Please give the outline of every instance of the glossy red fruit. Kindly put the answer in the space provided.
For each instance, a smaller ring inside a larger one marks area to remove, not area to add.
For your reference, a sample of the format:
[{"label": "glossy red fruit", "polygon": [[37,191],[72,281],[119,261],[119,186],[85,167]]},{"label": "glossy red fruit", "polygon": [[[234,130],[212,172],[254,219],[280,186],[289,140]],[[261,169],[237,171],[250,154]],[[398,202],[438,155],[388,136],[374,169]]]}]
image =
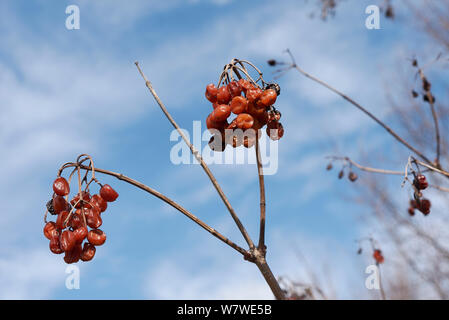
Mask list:
[{"label": "glossy red fruit", "polygon": [[213,103],[216,102],[217,98],[218,89],[216,88],[214,84],[211,83],[206,86],[206,90],[205,95],[208,100]]},{"label": "glossy red fruit", "polygon": [[275,90],[273,89],[268,89],[264,91],[263,91],[258,100],[256,104],[257,107],[260,108],[265,108],[274,104],[277,98],[277,95]]},{"label": "glossy red fruit", "polygon": [[60,196],[65,196],[69,194],[70,192],[70,188],[68,183],[66,179],[62,177],[57,177],[59,178],[56,178],[53,184],[53,189],[56,194]]},{"label": "glossy red fruit", "polygon": [[108,202],[112,202],[116,200],[119,195],[118,194],[110,185],[106,184],[102,186],[100,190],[100,195],[104,200]]},{"label": "glossy red fruit", "polygon": [[87,238],[88,242],[92,244],[92,245],[99,246],[103,244],[106,240],[106,235],[102,230],[98,229],[95,229],[90,231],[89,230]]},{"label": "glossy red fruit", "polygon": [[222,104],[228,104],[231,99],[231,95],[229,91],[227,86],[223,86],[218,89],[217,98],[217,103]]},{"label": "glossy red fruit", "polygon": [[250,114],[242,113],[238,115],[236,119],[236,123],[237,127],[244,130],[252,127],[254,123],[254,119]]},{"label": "glossy red fruit", "polygon": [[68,264],[75,263],[79,261],[82,252],[82,248],[81,243],[76,243],[72,250],[68,251],[65,252],[64,261]]},{"label": "glossy red fruit", "polygon": [[53,198],[52,204],[53,208],[55,214],[58,214],[63,211],[68,210],[69,205],[63,196],[55,195]]},{"label": "glossy red fruit", "polygon": [[81,227],[80,227],[74,230],[73,233],[75,237],[76,242],[81,242],[87,237],[88,231],[87,227],[83,227],[85,226]]},{"label": "glossy red fruit", "polygon": [[418,190],[423,190],[427,188],[428,187],[428,183],[425,176],[421,174],[417,176],[414,182],[415,185]]},{"label": "glossy red fruit", "polygon": [[51,252],[55,254],[60,254],[64,252],[61,248],[60,245],[59,237],[55,237],[55,238],[50,239],[49,247]]},{"label": "glossy red fruit", "polygon": [[213,109],[217,108],[220,104],[216,102],[212,104]]},{"label": "glossy red fruit", "polygon": [[251,102],[248,102],[247,111],[246,113],[250,114],[254,117],[262,120],[266,123],[268,116],[267,111],[263,108],[258,109],[255,107],[255,103]]},{"label": "glossy red fruit", "polygon": [[240,85],[238,81],[232,81],[227,85],[229,93],[230,93],[231,97],[232,98],[238,96],[240,96],[242,91],[242,87]]},{"label": "glossy red fruit", "polygon": [[239,82],[238,82],[242,89],[242,90],[246,95],[247,90],[252,89],[253,87],[253,86],[248,80],[244,79],[240,79]]},{"label": "glossy red fruit", "polygon": [[90,203],[93,205],[96,205],[100,210],[102,212],[106,211],[107,207],[107,201],[104,200],[101,196],[96,194],[97,195],[92,196]]},{"label": "glossy red fruit", "polygon": [[55,225],[57,229],[61,230],[66,228],[68,226],[65,223],[69,214],[69,212],[67,211],[63,211],[58,214]]},{"label": "glossy red fruit", "polygon": [[94,209],[86,209],[85,212],[86,221],[88,226],[92,228],[97,228],[101,226],[102,224],[102,219],[99,213],[99,211],[97,211]]},{"label": "glossy red fruit", "polygon": [[251,89],[247,90],[246,94],[246,98],[247,98],[249,102],[254,103],[258,100],[262,93],[262,90],[259,88],[253,88],[255,89]]},{"label": "glossy red fruit", "polygon": [[277,121],[272,121],[267,124],[266,134],[271,138],[269,139],[275,140],[279,140],[284,135],[284,131],[283,127],[281,123]]},{"label": "glossy red fruit", "polygon": [[82,252],[80,256],[80,259],[85,262],[92,260],[95,255],[96,251],[96,250],[95,246],[89,243],[84,243],[84,246]]},{"label": "glossy red fruit", "polygon": [[248,105],[248,100],[245,98],[241,96],[235,96],[231,101],[230,106],[232,113],[236,114],[240,114],[244,112],[246,112]]},{"label": "glossy red fruit", "polygon": [[76,212],[72,213],[72,214],[69,220],[68,225],[74,229],[76,229],[82,226],[83,226],[84,222],[82,216],[81,209],[77,209]]},{"label": "glossy red fruit", "polygon": [[45,225],[43,230],[44,234],[45,237],[50,240],[53,238],[59,237],[59,233],[56,228],[56,224],[53,222],[47,222]]},{"label": "glossy red fruit", "polygon": [[211,115],[211,120],[215,122],[222,122],[224,121],[230,116],[231,112],[231,108],[230,106],[226,104],[222,104],[215,108]]},{"label": "glossy red fruit", "polygon": [[381,252],[381,250],[377,249],[375,251],[374,249],[373,256],[374,260],[375,258],[376,263],[380,264],[384,262],[384,258]]},{"label": "glossy red fruit", "polygon": [[70,251],[72,250],[76,243],[76,239],[74,234],[73,232],[69,230],[64,230],[66,231],[63,231],[60,237],[60,245],[61,249],[65,252]]}]

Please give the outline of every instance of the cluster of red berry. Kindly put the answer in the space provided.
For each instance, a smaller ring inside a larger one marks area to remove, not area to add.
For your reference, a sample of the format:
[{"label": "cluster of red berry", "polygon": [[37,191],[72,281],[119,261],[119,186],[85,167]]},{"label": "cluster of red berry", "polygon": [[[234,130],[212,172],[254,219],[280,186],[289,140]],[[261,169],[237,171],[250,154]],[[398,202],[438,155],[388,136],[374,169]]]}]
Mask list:
[{"label": "cluster of red berry", "polygon": [[[91,196],[88,190],[80,192],[74,196],[70,202],[67,201],[70,190],[69,184],[66,179],[62,177],[57,177],[53,184],[53,189],[54,193],[52,198],[47,204],[47,211],[51,214],[57,216],[56,221],[46,222],[43,231],[46,238],[50,240],[50,251],[56,254],[60,254],[65,253],[64,260],[67,264],[79,262],[79,260],[86,261],[92,260],[96,252],[96,246],[103,245],[106,239],[106,234],[98,228],[102,225],[101,213],[105,212],[108,206],[107,202],[112,202],[117,199],[118,193],[108,185],[101,185],[100,193]],[[88,240],[83,245],[84,239]],[[90,232],[87,227],[91,228]]]},{"label": "cluster of red berry", "polygon": [[[280,87],[276,84],[268,84],[263,90],[245,78],[238,81],[232,81],[227,84],[217,88],[213,83],[206,86],[205,96],[212,104],[213,110],[208,116],[206,120],[207,128],[214,134],[209,144],[212,150],[219,151],[223,151],[227,144],[231,145],[235,148],[242,145],[248,148],[253,146],[256,141],[256,136],[260,137],[259,130],[267,125],[266,131],[268,136],[273,140],[278,140],[283,136],[284,132],[283,126],[279,121],[281,116],[280,112],[275,109],[274,104],[280,92]],[[227,122],[232,113],[237,115],[232,121]]]},{"label": "cluster of red berry", "polygon": [[426,178],[423,174],[418,174],[413,181],[413,185],[415,189],[414,198],[410,200],[410,205],[408,209],[409,216],[414,216],[416,209],[423,213],[424,215],[428,215],[430,212],[431,203],[430,200],[422,198],[422,190],[424,190],[428,187],[428,183]]}]

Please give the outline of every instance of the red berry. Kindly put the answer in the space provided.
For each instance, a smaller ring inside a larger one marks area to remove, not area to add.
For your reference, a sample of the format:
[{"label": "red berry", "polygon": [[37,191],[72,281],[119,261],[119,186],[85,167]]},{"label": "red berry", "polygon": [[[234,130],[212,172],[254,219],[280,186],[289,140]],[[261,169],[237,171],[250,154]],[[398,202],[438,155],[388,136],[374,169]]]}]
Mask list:
[{"label": "red berry", "polygon": [[375,251],[374,249],[373,256],[374,260],[375,258],[376,263],[380,264],[384,262],[384,258],[381,252],[381,250],[377,249]]},{"label": "red berry", "polygon": [[251,89],[247,90],[246,94],[246,98],[247,98],[249,102],[254,103],[258,100],[262,93],[262,90],[259,88],[253,88],[255,89]]},{"label": "red berry", "polygon": [[268,89],[264,91],[263,91],[258,100],[256,106],[259,108],[265,108],[274,104],[277,98],[277,95],[275,90],[273,89]]},{"label": "red berry", "polygon": [[90,201],[91,197],[90,193],[85,191],[82,191],[81,193],[83,202],[79,200],[81,199],[80,194],[78,194],[70,201],[71,205],[78,209],[82,207],[84,203],[88,203]]},{"label": "red berry", "polygon": [[54,182],[53,185],[53,189],[56,194],[60,196],[65,196],[69,194],[70,192],[70,188],[68,183],[66,179],[62,177],[58,177]]},{"label": "red berry", "polygon": [[248,102],[247,111],[247,113],[251,114],[252,116],[257,118],[261,120],[262,122],[266,123],[268,116],[266,111],[263,107],[259,109],[255,107],[255,103],[251,102]]},{"label": "red berry", "polygon": [[96,252],[96,250],[95,246],[89,243],[84,243],[84,246],[81,254],[80,257],[81,260],[86,262],[92,260]]},{"label": "red berry", "polygon": [[99,246],[105,243],[106,237],[105,233],[101,230],[99,229],[95,229],[90,231],[89,230],[87,238],[88,242],[92,244],[92,245]]},{"label": "red berry", "polygon": [[266,131],[267,135],[273,140],[278,140],[283,137],[284,131],[283,127],[281,123],[277,121],[272,121],[268,123]]},{"label": "red berry", "polygon": [[216,88],[214,84],[210,83],[212,84],[210,84],[206,86],[206,90],[205,95],[208,100],[213,103],[216,102],[217,98],[218,89]]},{"label": "red berry", "polygon": [[67,251],[65,252],[64,261],[68,264],[75,263],[79,261],[81,253],[82,253],[82,248],[81,243],[77,243],[72,249],[73,250]]},{"label": "red berry", "polygon": [[92,196],[90,203],[92,205],[93,205],[97,206],[100,210],[102,212],[106,211],[107,207],[107,201],[106,201],[100,196],[96,194],[97,195]]},{"label": "red berry", "polygon": [[430,212],[431,203],[430,200],[426,199],[421,199],[419,203],[417,209],[425,215],[428,215]]},{"label": "red berry", "polygon": [[240,86],[241,86],[243,92],[246,94],[247,90],[252,89],[253,87],[253,86],[248,80],[244,79],[241,79],[238,81]]},{"label": "red berry", "polygon": [[47,222],[44,227],[43,232],[44,230],[44,235],[47,239],[51,240],[52,238],[59,237],[59,233],[56,228],[56,224],[53,222]]},{"label": "red berry", "polygon": [[220,104],[228,104],[231,99],[231,95],[229,91],[227,86],[223,86],[218,89],[217,98],[217,102]]},{"label": "red berry", "polygon": [[215,121],[216,122],[222,122],[224,121],[230,116],[231,112],[231,108],[229,105],[223,104],[215,108],[211,115],[211,120]]},{"label": "red berry", "polygon": [[68,210],[69,206],[69,205],[63,196],[55,195],[53,198],[52,206],[55,214],[59,214],[61,212],[65,210]]},{"label": "red berry", "polygon": [[244,130],[252,127],[254,123],[254,119],[250,114],[244,113],[240,113],[242,114],[239,114],[235,120],[236,120],[236,126],[239,128]]},{"label": "red berry", "polygon": [[425,176],[423,175],[418,175],[416,179],[414,180],[414,184],[418,190],[423,190],[427,188],[428,187],[428,183]]},{"label": "red berry", "polygon": [[76,212],[73,212],[69,220],[68,225],[74,229],[76,229],[82,226],[83,226],[84,222],[82,216],[81,209],[77,209]]},{"label": "red berry", "polygon": [[230,106],[232,113],[237,114],[239,114],[245,112],[248,106],[248,100],[245,98],[241,96],[235,96],[231,101]]},{"label": "red berry", "polygon": [[60,237],[60,246],[61,248],[64,252],[71,251],[74,247],[76,243],[76,239],[74,234],[73,232],[69,230],[64,230]]},{"label": "red berry", "polygon": [[66,222],[67,218],[69,214],[69,212],[67,211],[63,211],[58,214],[55,225],[57,229],[62,230],[66,228],[67,227]]},{"label": "red berry", "polygon": [[116,200],[118,196],[118,194],[110,185],[106,184],[107,185],[103,185],[100,190],[100,195],[104,200],[108,202],[112,202]]},{"label": "red berry", "polygon": [[62,254],[60,253],[65,252],[61,249],[60,244],[59,237],[55,237],[51,239],[50,240],[49,247],[51,252],[55,254]]},{"label": "red berry", "polygon": [[101,226],[102,224],[102,219],[99,213],[99,211],[95,211],[95,210],[91,208],[89,209],[85,209],[85,214],[87,225],[92,228],[96,228],[95,229]]},{"label": "red berry", "polygon": [[414,216],[415,214],[415,209],[413,207],[409,207],[408,210],[408,212],[410,216]]},{"label": "red berry", "polygon": [[87,236],[88,232],[87,228],[83,226],[84,227],[80,227],[74,230],[73,233],[75,237],[76,242],[82,242]]},{"label": "red berry", "polygon": [[229,93],[230,93],[231,97],[232,98],[240,95],[242,91],[242,87],[240,85],[238,81],[232,81],[227,85]]}]

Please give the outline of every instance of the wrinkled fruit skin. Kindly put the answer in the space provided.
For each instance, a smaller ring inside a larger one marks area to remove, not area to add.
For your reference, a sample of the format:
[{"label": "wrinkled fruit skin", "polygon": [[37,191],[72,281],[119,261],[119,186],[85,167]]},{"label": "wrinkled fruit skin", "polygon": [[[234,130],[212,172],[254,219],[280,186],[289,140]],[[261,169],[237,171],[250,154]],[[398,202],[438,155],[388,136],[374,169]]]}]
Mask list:
[{"label": "wrinkled fruit skin", "polygon": [[59,237],[59,232],[57,231],[56,224],[53,222],[47,222],[44,227],[43,233],[44,231],[44,235],[47,239],[51,240],[52,238]]},{"label": "wrinkled fruit skin", "polygon": [[93,206],[97,206],[100,210],[100,212],[105,212],[107,208],[107,201],[105,201],[100,195],[94,194],[96,195],[92,196],[90,203]]},{"label": "wrinkled fruit skin", "polygon": [[66,179],[62,177],[58,177],[54,182],[53,185],[53,189],[56,195],[57,194],[59,196],[65,196],[69,194],[70,192],[70,188],[68,183]]},{"label": "wrinkled fruit skin", "polygon": [[102,186],[100,190],[100,195],[104,200],[108,202],[112,202],[116,200],[118,198],[118,194],[110,185],[106,184]]},{"label": "wrinkled fruit skin", "polygon": [[428,215],[430,212],[431,204],[430,200],[426,199],[422,199],[418,205],[417,209],[425,215]]},{"label": "wrinkled fruit skin", "polygon": [[75,237],[76,242],[79,243],[86,239],[88,233],[88,229],[87,228],[83,226],[83,227],[78,228],[73,231],[73,233]]},{"label": "wrinkled fruit skin", "polygon": [[80,243],[77,243],[70,251],[66,251],[65,253],[64,260],[67,264],[75,263],[79,261],[81,253],[82,253],[82,247]]},{"label": "wrinkled fruit skin", "polygon": [[106,235],[103,231],[99,229],[97,229],[89,231],[87,238],[89,243],[90,243],[95,246],[99,246],[103,244],[106,240]]},{"label": "wrinkled fruit skin", "polygon": [[60,245],[59,237],[55,237],[51,239],[50,240],[49,247],[51,252],[55,254],[60,254],[64,252],[61,248]]},{"label": "wrinkled fruit skin", "polygon": [[63,231],[60,237],[60,245],[61,249],[65,252],[71,251],[74,247],[76,243],[76,239],[74,234],[73,232],[69,230],[64,230],[66,231]]},{"label": "wrinkled fruit skin", "polygon": [[80,259],[85,262],[92,260],[95,255],[96,251],[96,250],[95,246],[89,243],[84,243],[84,246],[82,252],[80,256]]}]

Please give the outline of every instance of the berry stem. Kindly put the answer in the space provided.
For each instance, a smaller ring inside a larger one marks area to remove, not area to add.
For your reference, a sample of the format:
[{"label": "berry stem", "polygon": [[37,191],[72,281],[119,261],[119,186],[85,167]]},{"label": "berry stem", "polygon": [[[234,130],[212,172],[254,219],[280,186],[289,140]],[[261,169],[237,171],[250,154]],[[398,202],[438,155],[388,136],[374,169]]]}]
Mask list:
[{"label": "berry stem", "polygon": [[184,134],[180,128],[166,108],[158,96],[151,84],[142,71],[140,67],[138,62],[134,62],[137,68],[142,77],[145,81],[147,87],[153,96],[159,106],[169,121],[178,132],[184,141],[189,147],[191,152],[195,157],[200,164],[214,186],[218,193],[231,215],[233,219],[241,233],[248,245],[250,249],[254,248],[254,244],[245,228],[241,222],[221,188],[216,179],[203,159],[200,154],[190,142]]}]

